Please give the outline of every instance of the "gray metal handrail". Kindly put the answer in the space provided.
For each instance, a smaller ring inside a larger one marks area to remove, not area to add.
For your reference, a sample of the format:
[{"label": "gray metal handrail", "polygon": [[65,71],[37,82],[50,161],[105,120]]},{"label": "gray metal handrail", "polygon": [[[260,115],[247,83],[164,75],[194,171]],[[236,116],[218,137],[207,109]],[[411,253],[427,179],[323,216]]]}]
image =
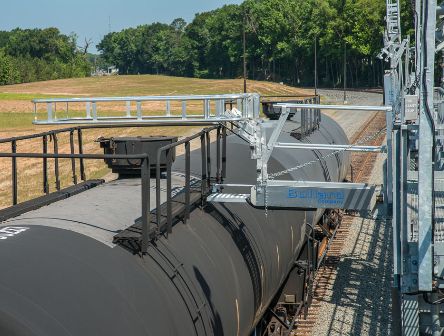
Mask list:
[{"label": "gray metal handrail", "polygon": [[[32,100],[34,107],[34,124],[80,124],[101,123],[111,124],[134,123],[155,123],[161,121],[165,123],[174,122],[178,120],[193,122],[214,121],[237,121],[258,118],[260,109],[259,102],[261,97],[257,94],[224,94],[222,95],[194,95],[172,96],[140,96],[118,97],[93,97],[37,99]],[[103,103],[115,103],[121,102],[126,111],[125,115],[120,116],[112,115],[98,115],[98,104]],[[157,102],[164,103],[164,111],[159,114],[143,114],[142,102]],[[85,103],[85,109],[82,116],[70,116],[70,105]],[[190,113],[187,109],[188,102],[195,104],[200,101],[202,102],[201,110]],[[39,119],[39,105],[46,105],[46,119]],[[64,116],[60,118],[57,117],[57,104],[64,104]],[[180,113],[174,113],[172,110],[172,103],[181,103]],[[133,104],[137,105],[134,112],[133,109]]]},{"label": "gray metal handrail", "polygon": [[185,196],[185,210],[183,218],[185,224],[189,217],[191,209],[190,195],[191,189],[191,141],[200,138],[201,164],[201,202],[203,203],[210,189],[212,176],[211,175],[211,144],[210,133],[217,130],[216,145],[216,183],[221,183],[226,174],[226,152],[227,148],[226,133],[226,126],[220,125],[204,129],[193,135],[158,149],[157,155],[156,176],[156,216],[157,230],[160,231],[160,227],[162,215],[160,191],[161,191],[161,168],[160,159],[163,153],[166,153],[167,162],[166,166],[166,179],[167,187],[166,198],[167,210],[166,214],[167,220],[167,234],[172,232],[172,188],[171,184],[172,176],[172,150],[183,145],[185,148],[184,160],[185,184],[184,188]]},{"label": "gray metal handrail", "polygon": [[223,94],[221,95],[197,95],[163,96],[134,96],[112,97],[85,97],[63,98],[34,99],[31,101],[34,103],[44,103],[67,102],[101,102],[132,101],[167,101],[198,100],[203,100],[232,99],[230,100],[238,99],[242,99],[250,96],[250,94]]}]

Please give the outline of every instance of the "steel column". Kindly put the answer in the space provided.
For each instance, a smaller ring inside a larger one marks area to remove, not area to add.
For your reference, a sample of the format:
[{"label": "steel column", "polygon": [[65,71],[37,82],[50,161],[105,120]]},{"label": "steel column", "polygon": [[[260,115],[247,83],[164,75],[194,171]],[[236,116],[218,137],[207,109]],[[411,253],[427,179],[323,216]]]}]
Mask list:
[{"label": "steel column", "polygon": [[434,50],[435,44],[436,14],[436,1],[431,1],[425,0],[423,3],[423,26],[425,38],[422,47],[423,60],[421,69],[425,72],[421,75],[422,89],[420,100],[419,145],[419,170],[418,193],[419,203],[418,216],[419,220],[418,237],[418,259],[419,264],[418,277],[419,291],[432,291],[433,252],[432,247],[433,210],[434,206],[433,190],[434,172],[434,137],[433,114],[434,107],[433,100],[434,66],[435,54]]}]

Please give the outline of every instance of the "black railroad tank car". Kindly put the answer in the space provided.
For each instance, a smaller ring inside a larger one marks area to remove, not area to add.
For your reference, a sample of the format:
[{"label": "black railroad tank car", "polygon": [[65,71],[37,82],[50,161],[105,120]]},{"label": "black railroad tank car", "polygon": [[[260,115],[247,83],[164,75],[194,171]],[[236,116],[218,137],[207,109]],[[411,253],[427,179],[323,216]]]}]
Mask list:
[{"label": "black railroad tank car", "polygon": [[[186,225],[177,223],[168,238],[162,236],[149,247],[148,254],[142,257],[112,243],[112,236],[133,224],[140,212],[140,179],[119,179],[2,223],[0,229],[0,258],[2,269],[0,280],[0,335],[18,336],[113,335],[249,335],[284,282],[298,257],[305,242],[306,225],[318,221],[323,211],[268,210],[268,217],[263,209],[256,209],[246,203],[207,204],[203,209],[195,209]],[[250,159],[248,145],[233,135],[228,137],[227,183],[241,183],[254,184],[256,177],[256,162]],[[342,152],[281,177],[296,180],[339,181],[344,179],[349,165],[349,155]],[[312,151],[295,151],[276,148],[269,163],[271,173],[319,159],[320,154]],[[324,116],[320,128],[302,141],[329,144],[347,144],[348,140],[342,129],[331,119]],[[280,142],[300,142],[291,134],[295,124],[288,120],[280,137]],[[178,156],[175,165],[179,181],[183,159]],[[196,155],[192,168],[198,171],[199,161]]]}]

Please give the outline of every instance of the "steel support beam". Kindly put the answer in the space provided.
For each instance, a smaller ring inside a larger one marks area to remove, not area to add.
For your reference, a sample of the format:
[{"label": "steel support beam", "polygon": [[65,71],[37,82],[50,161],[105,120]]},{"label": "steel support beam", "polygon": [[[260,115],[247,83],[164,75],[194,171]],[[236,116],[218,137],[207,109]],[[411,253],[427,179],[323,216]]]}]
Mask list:
[{"label": "steel support beam", "polygon": [[421,85],[419,135],[419,180],[418,184],[419,188],[418,194],[419,202],[418,216],[419,220],[418,237],[418,261],[419,265],[418,276],[418,286],[420,291],[432,292],[432,286],[433,258],[432,237],[434,200],[433,199],[434,173],[434,137],[433,114],[434,108],[433,101],[434,67],[435,55],[434,51],[435,45],[436,13],[436,1],[431,1],[425,0],[423,3],[423,20],[422,18],[425,39],[422,45],[423,62],[421,68],[423,72],[420,79]]},{"label": "steel support beam", "polygon": [[293,149],[304,150],[316,150],[339,151],[362,152],[374,152],[376,153],[381,152],[385,152],[385,146],[370,146],[348,145],[333,145],[321,144],[299,143],[276,143],[275,148]]},{"label": "steel support beam", "polygon": [[280,103],[275,106],[285,106],[291,108],[307,108],[325,110],[336,110],[359,111],[377,111],[392,112],[392,106],[361,106],[355,105],[357,106],[351,105],[333,105],[311,104],[300,104],[284,103]]}]

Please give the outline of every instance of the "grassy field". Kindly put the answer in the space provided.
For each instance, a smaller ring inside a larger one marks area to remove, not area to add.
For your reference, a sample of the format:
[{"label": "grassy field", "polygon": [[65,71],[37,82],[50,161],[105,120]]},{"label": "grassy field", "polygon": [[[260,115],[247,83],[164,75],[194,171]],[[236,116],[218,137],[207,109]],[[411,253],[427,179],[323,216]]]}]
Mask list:
[{"label": "grassy field", "polygon": [[[90,97],[158,95],[209,94],[240,93],[243,88],[243,80],[208,80],[146,75],[141,75],[59,80],[7,86],[0,86],[0,138],[46,131],[50,129],[49,127],[32,125],[33,117],[33,105],[30,101],[34,98]],[[95,140],[100,137],[125,136],[175,135],[184,136],[192,133],[196,130],[181,126],[180,128],[156,128],[134,129],[104,130],[93,130],[84,132],[84,148],[86,153],[100,153],[101,151]],[[18,159],[19,181],[19,201],[24,201],[42,194],[42,159]],[[312,92],[274,83],[249,81],[249,92],[259,93],[263,95],[301,95],[312,94]],[[0,177],[0,207],[11,206],[11,159],[0,159],[0,168],[3,173]],[[110,172],[101,161],[90,161],[86,163],[87,178],[96,178],[105,176]],[[71,171],[71,164],[69,160],[60,160],[60,165],[62,188],[72,184]],[[41,139],[18,143],[18,152],[42,152],[42,147]],[[59,152],[68,153],[70,149],[68,136],[66,136],[59,139]],[[54,161],[49,159],[50,190],[54,191],[55,187],[54,168]],[[123,111],[123,106],[110,105],[106,108],[112,112]],[[0,145],[0,152],[10,152],[10,145]],[[84,106],[74,106],[74,111],[80,111]],[[49,142],[49,148],[52,149],[53,143]]]}]

